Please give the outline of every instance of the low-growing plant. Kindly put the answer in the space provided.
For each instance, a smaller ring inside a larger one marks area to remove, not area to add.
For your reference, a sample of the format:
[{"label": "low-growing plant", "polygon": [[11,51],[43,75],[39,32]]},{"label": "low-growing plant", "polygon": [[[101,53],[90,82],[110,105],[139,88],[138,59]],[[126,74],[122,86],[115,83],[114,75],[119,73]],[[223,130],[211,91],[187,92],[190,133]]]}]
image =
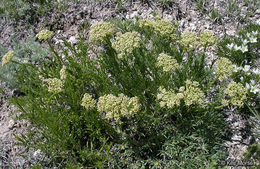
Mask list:
[{"label": "low-growing plant", "polygon": [[229,59],[234,63],[239,66],[243,66],[248,64],[253,65],[257,62],[254,62],[260,57],[258,51],[257,51],[260,44],[258,40],[260,35],[259,33],[260,29],[260,25],[255,24],[251,24],[239,32],[239,37],[235,37],[229,36],[226,37],[220,42],[218,50],[218,55],[222,57],[225,57]]},{"label": "low-growing plant", "polygon": [[5,16],[9,17],[10,20],[13,20],[17,22],[22,20],[24,23],[29,24],[33,24],[38,21],[39,17],[46,12],[54,9],[53,6],[56,6],[61,3],[56,0],[55,1],[43,0],[0,0],[0,14],[4,14]]},{"label": "low-growing plant", "polygon": [[[88,41],[81,39],[75,46],[64,40],[64,46],[55,47],[63,52],[57,52],[51,44],[52,56],[45,62],[40,65],[17,62],[20,66],[16,76],[20,90],[26,95],[22,97],[15,97],[10,101],[24,114],[20,117],[27,120],[31,123],[27,134],[17,137],[21,142],[36,149],[40,149],[43,153],[51,159],[49,167],[58,166],[62,167],[119,168],[158,168],[162,167],[173,168],[203,168],[215,166],[225,155],[223,139],[227,126],[224,119],[224,109],[230,107],[241,110],[251,98],[245,85],[238,77],[240,72],[235,72],[234,65],[230,59],[223,57],[219,57],[216,62],[208,63],[206,53],[208,46],[215,45],[219,39],[210,31],[203,32],[199,35],[193,32],[178,32],[177,25],[155,16],[154,20],[116,20],[99,22],[91,26]],[[40,40],[48,41],[52,36],[52,32],[43,30],[36,37]],[[12,60],[8,52],[2,59],[5,65]]]},{"label": "low-growing plant", "polygon": [[[36,42],[34,38],[29,38],[24,42],[20,43],[15,37],[12,37],[12,42],[11,47],[13,50],[13,60],[20,63],[30,63],[34,65],[38,65],[49,60],[47,58],[48,56],[48,49],[42,48],[40,44],[41,43]],[[9,63],[11,64],[0,66],[0,75],[1,83],[7,87],[11,89],[18,87],[17,81],[16,80],[14,76],[17,72],[19,69],[19,65],[18,65],[14,63]],[[0,56],[4,57],[4,54],[8,51],[2,46],[0,46]]]}]

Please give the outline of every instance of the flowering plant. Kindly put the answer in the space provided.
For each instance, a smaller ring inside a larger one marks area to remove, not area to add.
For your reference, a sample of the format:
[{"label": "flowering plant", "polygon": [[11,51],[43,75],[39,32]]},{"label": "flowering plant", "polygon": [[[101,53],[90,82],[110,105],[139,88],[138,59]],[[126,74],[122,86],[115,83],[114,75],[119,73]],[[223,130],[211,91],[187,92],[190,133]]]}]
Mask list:
[{"label": "flowering plant", "polygon": [[[25,118],[31,121],[36,127],[39,134],[33,137],[26,137],[20,138],[25,142],[33,142],[35,147],[40,149],[53,160],[54,165],[66,159],[65,167],[74,162],[81,167],[145,168],[162,166],[168,168],[197,168],[211,165],[222,158],[224,153],[221,149],[225,127],[224,113],[223,108],[230,106],[238,110],[244,108],[250,96],[245,83],[238,79],[238,74],[242,74],[241,70],[236,70],[236,61],[221,56],[213,63],[207,63],[207,56],[205,52],[209,45],[215,45],[217,38],[211,33],[207,31],[201,33],[199,39],[195,33],[180,33],[172,23],[156,17],[155,20],[99,22],[90,27],[89,42],[81,39],[76,46],[64,41],[65,48],[61,46],[63,56],[58,54],[51,45],[53,54],[48,64],[43,64],[38,67],[33,65],[21,67],[21,72],[16,75],[21,84],[20,90],[25,93],[25,97],[13,99],[13,103],[17,105],[24,114]],[[204,47],[203,51],[198,50],[198,46]],[[38,141],[44,137],[44,144]],[[180,162],[178,158],[185,160]]]}]

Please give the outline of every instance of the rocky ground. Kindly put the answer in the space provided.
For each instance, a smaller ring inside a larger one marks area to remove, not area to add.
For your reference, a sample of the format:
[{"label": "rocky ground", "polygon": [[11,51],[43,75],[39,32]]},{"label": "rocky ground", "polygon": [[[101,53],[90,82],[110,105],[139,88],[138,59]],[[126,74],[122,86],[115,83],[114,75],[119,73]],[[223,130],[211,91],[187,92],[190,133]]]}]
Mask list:
[{"label": "rocky ground", "polygon": [[[195,1],[180,0],[174,2],[169,8],[165,8],[154,3],[143,3],[139,2],[123,4],[123,8],[119,8],[118,4],[108,3],[95,3],[87,2],[69,3],[68,7],[65,11],[61,12],[55,9],[51,12],[47,13],[41,17],[32,25],[28,25],[21,22],[14,22],[4,16],[0,17],[0,45],[9,48],[11,43],[11,35],[14,35],[21,41],[33,36],[43,28],[48,28],[55,32],[55,36],[52,43],[59,43],[61,37],[66,39],[75,45],[79,38],[78,32],[84,25],[94,23],[98,21],[110,18],[134,19],[137,15],[141,18],[152,18],[152,13],[157,12],[165,19],[170,21],[179,23],[181,31],[188,31],[199,32],[206,29],[211,30],[219,37],[222,37],[226,34],[235,36],[238,29],[247,24],[241,21],[233,15],[228,15],[223,17],[221,23],[218,18],[212,19],[208,14],[203,14],[197,9]],[[15,107],[8,105],[7,98],[13,96],[13,91],[5,89],[5,96],[1,96],[0,109],[0,168],[27,168],[32,164],[36,164],[42,157],[41,153],[36,150],[29,150],[18,145],[14,136],[24,132],[23,126],[28,124],[24,121],[19,121],[15,122],[11,116],[11,112],[15,111]],[[247,118],[227,111],[227,120],[231,126],[231,130],[229,134],[230,140],[226,142],[229,152],[229,158],[234,159],[241,159],[244,152],[246,152],[248,145],[255,141],[249,132],[250,120]],[[225,15],[226,9],[226,2],[223,0],[208,0],[206,5],[209,7],[214,7],[218,10],[220,14]],[[237,1],[238,5],[241,9],[241,15],[245,15],[249,9],[241,2]],[[258,8],[255,15],[248,19],[255,21],[260,20],[260,11]],[[215,57],[213,47],[207,52],[211,59]],[[83,30],[83,35],[87,35],[87,30]],[[27,157],[27,159],[22,157],[21,155]]]}]

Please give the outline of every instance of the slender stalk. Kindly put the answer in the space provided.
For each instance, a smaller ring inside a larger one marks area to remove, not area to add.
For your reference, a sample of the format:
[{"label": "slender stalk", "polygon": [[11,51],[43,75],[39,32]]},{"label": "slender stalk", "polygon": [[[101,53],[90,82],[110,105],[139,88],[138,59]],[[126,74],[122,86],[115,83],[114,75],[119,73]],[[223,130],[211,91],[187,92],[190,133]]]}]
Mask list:
[{"label": "slender stalk", "polygon": [[205,91],[206,91],[211,88],[218,79],[219,78],[219,74],[207,87]]}]

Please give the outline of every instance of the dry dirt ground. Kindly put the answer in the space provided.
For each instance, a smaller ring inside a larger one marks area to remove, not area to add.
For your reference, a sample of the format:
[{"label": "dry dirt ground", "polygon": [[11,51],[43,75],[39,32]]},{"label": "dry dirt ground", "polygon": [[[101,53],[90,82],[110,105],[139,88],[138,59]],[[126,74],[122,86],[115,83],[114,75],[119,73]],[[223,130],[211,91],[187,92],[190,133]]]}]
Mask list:
[{"label": "dry dirt ground", "polygon": [[[236,19],[229,16],[224,17],[222,23],[211,19],[208,15],[204,15],[196,9],[195,2],[184,0],[175,1],[170,8],[165,9],[152,3],[146,4],[140,2],[123,4],[125,10],[118,10],[117,4],[103,3],[70,3],[65,11],[61,12],[55,10],[42,16],[33,26],[29,26],[20,22],[14,22],[3,16],[0,19],[0,44],[10,49],[11,40],[10,36],[15,35],[21,42],[27,38],[33,36],[43,28],[49,28],[55,32],[55,37],[52,39],[54,44],[60,42],[59,38],[64,38],[75,44],[79,38],[78,32],[82,25],[86,23],[91,24],[104,19],[112,18],[133,19],[137,16],[141,18],[152,18],[152,13],[157,12],[165,19],[170,21],[180,23],[180,31],[188,31],[199,32],[206,29],[211,30],[219,37],[223,37],[225,34],[230,35],[235,35],[239,28],[247,23],[239,22]],[[0,168],[28,168],[31,164],[36,164],[42,157],[41,153],[37,150],[29,150],[16,144],[17,142],[14,136],[24,132],[23,126],[28,124],[23,121],[19,121],[15,122],[10,115],[16,108],[7,104],[7,98],[13,96],[13,92],[5,88],[5,95],[1,97],[0,108]],[[250,121],[244,117],[227,111],[227,122],[231,125],[230,140],[226,142],[229,152],[229,158],[236,159],[240,159],[243,153],[246,152],[248,145],[253,142],[252,137],[248,132],[248,128]],[[208,6],[213,6],[218,9],[220,13],[225,11],[226,2],[223,0],[208,1]],[[260,19],[260,10],[257,10],[255,15],[249,19],[256,21]],[[247,12],[247,7],[238,1],[238,5],[242,10],[242,14]],[[207,53],[211,58],[216,57],[214,54],[214,48],[211,48]],[[85,30],[85,36],[88,30]],[[22,156],[28,157],[23,158]]]}]

